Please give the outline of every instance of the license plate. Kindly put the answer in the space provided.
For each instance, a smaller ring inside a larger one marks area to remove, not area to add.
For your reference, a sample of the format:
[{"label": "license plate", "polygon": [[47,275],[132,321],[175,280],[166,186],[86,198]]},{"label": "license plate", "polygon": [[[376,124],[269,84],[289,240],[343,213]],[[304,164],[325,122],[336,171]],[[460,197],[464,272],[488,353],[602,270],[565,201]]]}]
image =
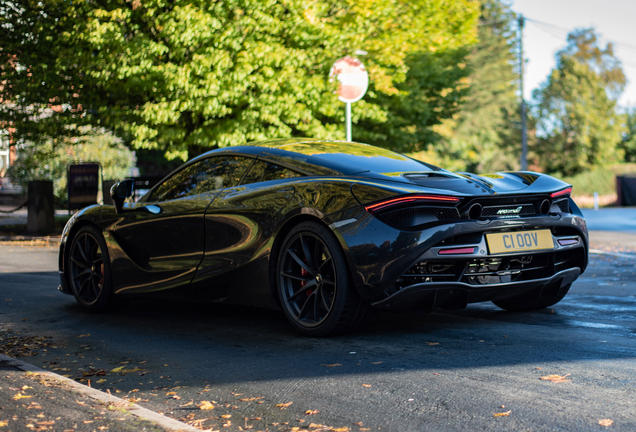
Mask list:
[{"label": "license plate", "polygon": [[533,230],[531,231],[525,231],[502,233],[498,233],[486,234],[487,243],[491,254],[495,254],[524,251],[537,250],[554,249],[554,244],[550,230]]}]

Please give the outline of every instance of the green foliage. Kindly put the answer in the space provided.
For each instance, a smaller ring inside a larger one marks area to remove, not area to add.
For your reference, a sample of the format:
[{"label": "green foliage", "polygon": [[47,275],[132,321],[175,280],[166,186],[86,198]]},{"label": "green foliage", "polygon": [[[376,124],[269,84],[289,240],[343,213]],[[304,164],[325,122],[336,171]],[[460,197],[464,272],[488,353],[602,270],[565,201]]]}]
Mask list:
[{"label": "green foliage", "polygon": [[206,149],[270,138],[295,136],[325,138],[344,138],[344,105],[333,96],[335,85],[326,78],[333,61],[362,49],[369,53],[363,60],[372,78],[366,99],[354,105],[354,138],[398,149],[422,146],[427,137],[427,128],[453,113],[460,98],[463,50],[475,40],[474,26],[478,11],[474,0],[350,0],[332,1],[276,0],[106,0],[99,2],[84,0],[4,0],[0,16],[0,39],[7,42],[0,53],[0,65],[8,83],[4,97],[18,105],[5,105],[0,112],[0,121],[13,124],[17,138],[40,142],[42,137],[69,135],[70,126],[88,123],[109,129],[130,139],[134,148],[159,149],[171,157],[187,157]]},{"label": "green foliage", "polygon": [[552,72],[547,82],[533,94],[539,102],[535,113],[539,120],[537,141],[535,149],[541,166],[548,172],[570,176],[600,166],[606,166],[623,160],[623,153],[618,146],[622,135],[622,125],[620,116],[616,110],[616,100],[625,83],[625,77],[618,61],[614,56],[611,43],[604,49],[598,48],[598,41],[593,29],[573,31],[568,37],[568,46],[557,54],[558,58],[557,66]]},{"label": "green foliage", "polygon": [[518,168],[518,155],[520,151],[519,112],[519,102],[516,93],[518,76],[515,70],[517,39],[515,16],[508,4],[499,0],[481,0],[481,13],[478,32],[479,42],[474,46],[467,59],[468,73],[466,97],[462,103],[460,112],[451,119],[445,120],[443,125],[435,130],[444,138],[432,147],[442,165],[457,170],[485,172]]},{"label": "green foliage", "polygon": [[135,154],[117,138],[109,133],[98,133],[87,131],[81,139],[59,140],[48,140],[37,145],[29,143],[20,145],[18,153],[18,158],[8,170],[8,175],[26,189],[27,183],[32,180],[52,180],[54,185],[54,194],[59,204],[66,201],[67,171],[67,165],[72,163],[89,162],[99,162],[103,168],[102,179],[120,179],[129,175],[130,170],[135,164]]},{"label": "green foliage", "polygon": [[625,129],[623,137],[618,146],[624,153],[624,158],[625,162],[636,162],[636,108],[630,108],[624,115]]},{"label": "green foliage", "polygon": [[636,164],[632,163],[624,163],[602,167],[597,167],[589,171],[586,171],[570,177],[564,177],[562,180],[573,185],[573,196],[592,196],[595,191],[602,195],[608,195],[616,193],[616,176],[629,175],[636,174]]}]

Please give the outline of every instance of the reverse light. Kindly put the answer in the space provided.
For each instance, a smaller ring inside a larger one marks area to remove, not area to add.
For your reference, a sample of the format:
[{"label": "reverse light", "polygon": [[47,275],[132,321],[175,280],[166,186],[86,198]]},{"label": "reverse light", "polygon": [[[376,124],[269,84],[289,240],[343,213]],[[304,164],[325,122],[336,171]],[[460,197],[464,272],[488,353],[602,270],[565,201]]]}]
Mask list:
[{"label": "reverse light", "polygon": [[573,245],[571,244],[576,244],[580,241],[577,240],[579,239],[573,238],[569,239],[558,239],[558,243],[562,246]]},{"label": "reverse light", "polygon": [[365,205],[365,209],[368,211],[376,211],[402,204],[418,202],[449,203],[454,204],[460,202],[459,198],[449,196],[433,195],[410,195],[389,199],[369,205]]},{"label": "reverse light", "polygon": [[473,254],[476,248],[472,247],[471,247],[466,248],[446,249],[439,250],[438,255],[454,255],[469,254]]},{"label": "reverse light", "polygon": [[572,187],[568,187],[568,188],[555,192],[551,194],[551,198],[555,198],[560,197],[566,195],[570,195],[572,191]]}]

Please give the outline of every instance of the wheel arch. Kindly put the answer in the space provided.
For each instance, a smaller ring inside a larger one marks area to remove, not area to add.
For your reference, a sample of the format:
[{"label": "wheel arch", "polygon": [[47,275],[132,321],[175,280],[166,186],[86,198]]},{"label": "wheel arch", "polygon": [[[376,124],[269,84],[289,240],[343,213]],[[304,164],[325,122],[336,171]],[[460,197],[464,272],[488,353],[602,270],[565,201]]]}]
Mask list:
[{"label": "wheel arch", "polygon": [[80,229],[86,226],[91,226],[102,232],[104,231],[98,225],[91,221],[84,219],[76,221],[70,229],[65,241],[64,245],[64,249],[62,259],[60,262],[60,271],[63,271],[66,277],[68,277],[65,264],[67,258],[70,251],[69,247]]},{"label": "wheel arch", "polygon": [[[316,214],[312,213],[300,213],[285,221],[278,231],[273,242],[271,249],[268,266],[268,279],[272,295],[279,306],[280,306],[280,300],[278,292],[276,288],[276,267],[277,267],[279,251],[280,247],[288,233],[297,225],[303,222],[311,221],[320,223],[329,229],[328,224]],[[339,243],[341,243],[341,239],[336,236]]]}]

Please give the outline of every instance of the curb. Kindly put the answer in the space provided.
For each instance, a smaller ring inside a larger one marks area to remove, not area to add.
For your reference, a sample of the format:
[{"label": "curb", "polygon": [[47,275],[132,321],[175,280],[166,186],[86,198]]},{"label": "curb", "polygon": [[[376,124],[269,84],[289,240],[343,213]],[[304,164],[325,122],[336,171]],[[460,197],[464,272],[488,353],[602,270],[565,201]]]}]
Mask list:
[{"label": "curb", "polygon": [[201,430],[171,418],[145,408],[133,403],[76,382],[73,380],[16,359],[0,354],[0,361],[4,361],[9,365],[18,368],[22,371],[36,373],[64,383],[76,391],[98,401],[109,404],[124,405],[129,413],[141,419],[150,421],[169,431],[176,432],[201,432]]},{"label": "curb", "polygon": [[55,244],[59,244],[60,242],[61,236],[34,236],[16,235],[18,236],[4,235],[5,236],[0,235],[0,242],[9,242],[20,243],[35,242]]},{"label": "curb", "polygon": [[609,252],[598,249],[589,249],[589,253],[594,254],[603,255],[607,255],[624,258],[628,258],[635,259],[636,261],[636,254],[630,254],[614,252]]}]

